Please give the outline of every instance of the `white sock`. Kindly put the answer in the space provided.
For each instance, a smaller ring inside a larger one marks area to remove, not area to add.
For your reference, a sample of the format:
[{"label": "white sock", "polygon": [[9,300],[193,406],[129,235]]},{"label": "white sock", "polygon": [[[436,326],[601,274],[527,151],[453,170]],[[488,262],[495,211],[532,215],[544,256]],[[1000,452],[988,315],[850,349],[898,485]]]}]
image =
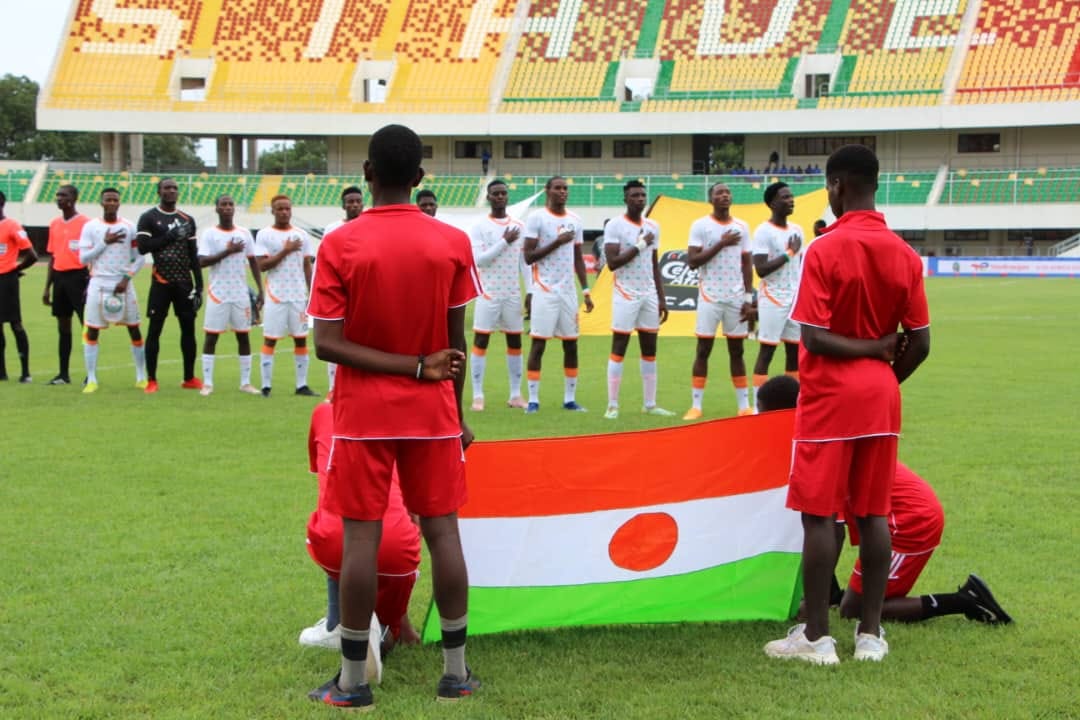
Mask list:
[{"label": "white sock", "polygon": [[214,383],[213,377],[215,362],[215,355],[203,353],[202,358],[203,384],[209,386],[213,387]]},{"label": "white sock", "polygon": [[537,374],[537,380],[529,379],[527,383],[528,393],[528,403],[539,403],[539,391],[540,383],[539,374]]},{"label": "white sock", "polygon": [[147,376],[146,374],[145,351],[144,345],[140,342],[138,345],[134,344],[131,345],[131,350],[136,372],[136,380],[139,382],[145,381]]},{"label": "white sock", "polygon": [[566,375],[564,378],[564,403],[575,402],[576,395],[577,377],[575,376]]},{"label": "white sock", "polygon": [[336,379],[337,365],[336,363],[328,362],[326,366],[328,381],[328,393],[333,390]]},{"label": "white sock", "polygon": [[87,383],[98,383],[96,374],[99,351],[99,346],[97,342],[91,343],[86,341],[83,347],[84,357],[84,361],[87,377]]},{"label": "white sock", "polygon": [[746,387],[737,388],[735,388],[735,393],[739,411],[749,409],[749,389]]},{"label": "white sock", "polygon": [[308,372],[310,359],[306,350],[302,353],[294,352],[295,368],[295,376],[296,388],[300,388],[307,385]]},{"label": "white sock", "polygon": [[508,354],[506,359],[509,379],[509,388],[510,398],[519,398],[521,395],[521,387],[523,371],[523,359],[522,355],[519,351],[517,354]]},{"label": "white sock", "polygon": [[703,399],[705,390],[702,388],[692,388],[692,407],[698,410],[702,410]]},{"label": "white sock", "polygon": [[613,356],[609,358],[607,369],[608,393],[608,407],[618,407],[621,382],[623,373],[623,359],[615,360]]},{"label": "white sock", "polygon": [[239,355],[240,379],[240,386],[251,385],[251,378],[252,360],[251,355]]},{"label": "white sock", "polygon": [[483,385],[486,364],[486,354],[482,353],[477,353],[475,347],[471,355],[471,368],[472,390],[474,398],[484,398]]},{"label": "white sock", "polygon": [[272,380],[274,361],[274,353],[261,352],[260,357],[261,387],[265,388],[272,387]]},{"label": "white sock", "polygon": [[643,403],[645,408],[651,408],[656,407],[657,377],[657,365],[655,359],[651,360],[643,360],[640,361],[640,370],[642,378],[643,388]]}]

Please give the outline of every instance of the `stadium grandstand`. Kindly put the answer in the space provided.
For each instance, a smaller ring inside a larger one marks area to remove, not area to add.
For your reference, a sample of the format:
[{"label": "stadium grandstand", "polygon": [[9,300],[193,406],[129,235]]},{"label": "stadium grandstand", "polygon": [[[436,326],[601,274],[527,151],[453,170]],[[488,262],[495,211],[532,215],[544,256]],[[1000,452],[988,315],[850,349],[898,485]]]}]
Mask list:
[{"label": "stadium grandstand", "polygon": [[[621,186],[628,178],[644,179],[650,194],[702,200],[709,184],[725,178],[739,203],[755,203],[772,178],[786,179],[798,196],[822,187],[820,169],[833,148],[853,140],[875,147],[883,166],[881,201],[892,224],[922,251],[940,254],[1010,254],[1025,241],[1036,253],[1072,252],[1059,243],[1080,229],[1080,3],[1060,0],[320,0],[74,0],[51,74],[38,99],[40,128],[101,132],[101,165],[92,168],[28,163],[0,164],[0,189],[23,206],[26,225],[46,225],[56,187],[71,181],[88,197],[109,184],[124,189],[126,205],[151,205],[158,176],[143,171],[142,133],[184,133],[217,145],[216,169],[180,177],[182,204],[210,216],[213,197],[227,191],[247,210],[246,222],[256,226],[269,219],[268,200],[279,192],[293,196],[298,217],[316,226],[337,218],[340,188],[359,182],[368,134],[390,121],[407,123],[424,136],[428,187],[439,195],[441,212],[476,212],[483,204],[485,182],[504,177],[516,202],[540,191],[548,175],[563,174],[571,184],[571,203],[595,230],[621,207]],[[255,163],[257,141],[325,136],[329,150],[327,175],[263,175]]]}]

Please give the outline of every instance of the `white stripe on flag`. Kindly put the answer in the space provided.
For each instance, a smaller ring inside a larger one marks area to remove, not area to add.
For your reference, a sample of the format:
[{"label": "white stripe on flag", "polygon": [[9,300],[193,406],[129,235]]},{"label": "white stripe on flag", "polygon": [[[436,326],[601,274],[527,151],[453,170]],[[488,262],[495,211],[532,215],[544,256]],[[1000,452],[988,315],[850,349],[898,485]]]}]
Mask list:
[{"label": "white stripe on flag", "polygon": [[[752,557],[768,552],[801,552],[802,543],[800,514],[785,508],[787,486],[760,492],[644,507],[553,516],[461,519],[460,527],[471,587],[511,587],[556,586],[625,581],[685,574]],[[631,518],[643,513],[668,513],[678,525],[678,541],[670,557],[657,567],[641,572],[620,568],[609,557],[609,544],[616,531]]]}]

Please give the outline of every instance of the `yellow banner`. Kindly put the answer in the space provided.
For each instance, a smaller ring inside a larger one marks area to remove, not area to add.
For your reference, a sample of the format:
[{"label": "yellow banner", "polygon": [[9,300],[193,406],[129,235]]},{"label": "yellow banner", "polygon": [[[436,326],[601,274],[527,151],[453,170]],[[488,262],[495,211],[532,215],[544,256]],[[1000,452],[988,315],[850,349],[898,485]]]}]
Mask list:
[{"label": "yellow banner", "polygon": [[[697,295],[697,273],[686,264],[685,252],[691,224],[697,219],[712,212],[710,203],[689,201],[659,196],[648,216],[659,224],[661,231],[660,264],[670,316],[661,329],[662,335],[693,336],[694,332]],[[595,306],[593,313],[585,313],[583,305],[580,314],[580,331],[582,335],[611,335],[611,323],[612,273],[605,268],[594,282],[592,295]],[[823,189],[796,197],[795,211],[790,220],[802,227],[807,241],[812,240],[812,224],[821,217],[827,206],[827,192]],[[731,206],[731,214],[749,224],[752,232],[771,215],[768,207],[763,203]]]}]

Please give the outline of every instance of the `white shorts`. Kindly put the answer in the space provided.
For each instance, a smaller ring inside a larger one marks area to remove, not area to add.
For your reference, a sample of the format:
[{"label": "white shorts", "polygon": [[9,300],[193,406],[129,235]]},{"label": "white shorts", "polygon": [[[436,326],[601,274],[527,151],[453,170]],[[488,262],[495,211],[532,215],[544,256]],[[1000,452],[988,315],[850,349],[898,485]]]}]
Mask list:
[{"label": "white shorts", "polygon": [[[92,277],[88,284],[84,318],[85,326],[97,329],[104,329],[112,325],[139,326],[140,320],[134,284],[129,282],[126,293],[122,297],[123,303],[120,309],[106,307],[106,300],[119,297],[112,293],[120,279],[101,279]],[[113,304],[116,300],[110,300],[109,305]]]},{"label": "white shorts", "polygon": [[276,340],[288,336],[295,338],[306,338],[309,330],[305,303],[274,302],[270,301],[264,306],[263,327],[263,337]]},{"label": "white shorts", "polygon": [[211,334],[219,334],[224,333],[231,329],[236,332],[249,332],[251,327],[251,302],[246,300],[242,303],[229,303],[217,301],[208,296],[204,321],[204,331]]},{"label": "white shorts", "polygon": [[523,332],[523,319],[522,302],[520,297],[494,298],[488,298],[481,296],[475,302],[473,330],[478,332],[489,333],[501,330],[506,333],[519,334]]},{"label": "white shorts", "polygon": [[530,336],[534,338],[547,339],[555,337],[568,340],[577,339],[579,332],[577,296],[575,292],[550,292],[536,288],[532,299]]},{"label": "white shorts", "polygon": [[653,294],[635,298],[628,298],[618,291],[614,289],[612,300],[612,332],[623,334],[631,334],[634,330],[657,333],[660,325],[659,302],[657,295]]},{"label": "white shorts", "polygon": [[758,341],[763,344],[776,345],[782,341],[786,343],[797,344],[800,339],[801,326],[789,318],[792,308],[790,304],[779,305],[765,297],[759,297],[758,316],[759,320],[758,331]]},{"label": "white shorts", "polygon": [[699,295],[697,305],[695,334],[700,338],[716,338],[718,326],[722,328],[723,337],[738,339],[748,337],[748,325],[746,321],[740,320],[741,306],[720,302],[710,302]]}]

